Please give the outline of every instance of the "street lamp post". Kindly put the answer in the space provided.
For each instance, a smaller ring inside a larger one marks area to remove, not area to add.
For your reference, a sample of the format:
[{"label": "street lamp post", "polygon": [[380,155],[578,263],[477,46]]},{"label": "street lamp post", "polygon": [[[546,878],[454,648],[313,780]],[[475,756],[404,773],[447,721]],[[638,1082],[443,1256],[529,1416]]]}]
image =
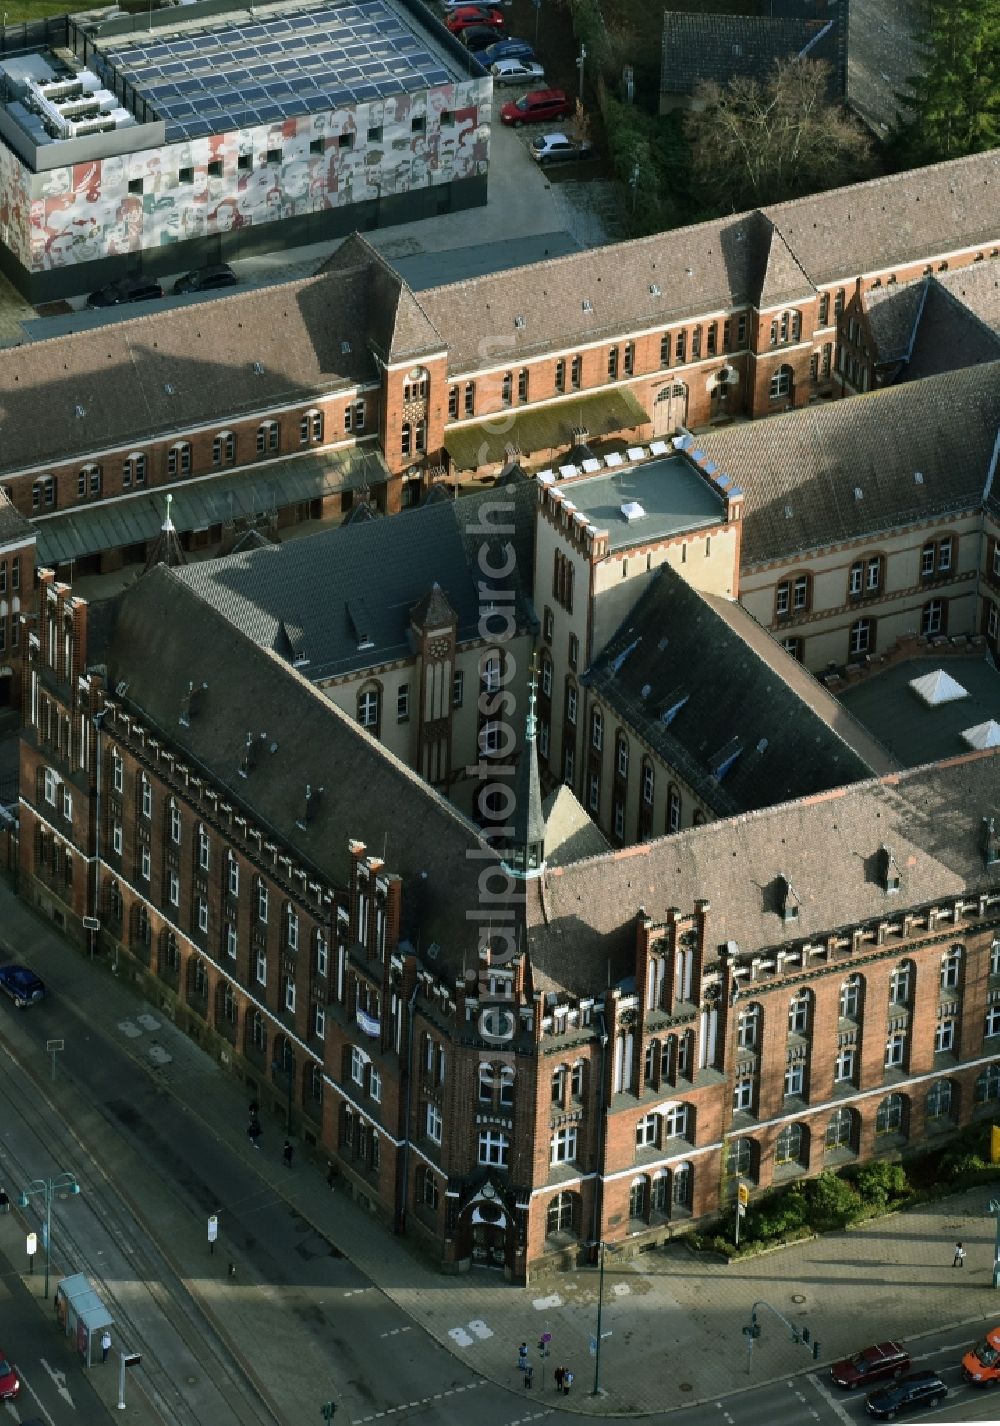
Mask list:
[{"label": "street lamp post", "polygon": [[596,1397],[600,1394],[600,1361],[602,1330],[603,1291],[604,1281],[605,1243],[603,1239],[599,1242],[599,1287],[595,1347],[595,1364],[594,1383],[592,1395]]},{"label": "street lamp post", "polygon": [[585,44],[581,43],[579,55],[576,62],[579,70],[580,81],[579,84],[579,96],[582,105],[584,98],[584,83],[585,61],[587,57],[587,53]]},{"label": "street lamp post", "polygon": [[28,1208],[30,1198],[42,1195],[45,1203],[45,1272],[44,1295],[47,1300],[49,1293],[51,1257],[51,1214],[53,1197],[57,1191],[64,1189],[71,1195],[80,1194],[80,1187],[73,1174],[67,1171],[48,1179],[37,1179],[26,1185],[19,1197],[19,1207]]}]

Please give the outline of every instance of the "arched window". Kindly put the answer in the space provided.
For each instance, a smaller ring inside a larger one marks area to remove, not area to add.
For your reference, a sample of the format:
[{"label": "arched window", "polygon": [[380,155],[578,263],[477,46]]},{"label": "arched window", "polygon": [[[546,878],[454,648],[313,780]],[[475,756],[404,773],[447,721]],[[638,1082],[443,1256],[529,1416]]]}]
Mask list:
[{"label": "arched window", "polygon": [[649,1180],[643,1175],[633,1180],[630,1186],[629,1201],[629,1214],[631,1218],[646,1219],[648,1211],[648,1198]]},{"label": "arched window", "polygon": [[313,409],[303,414],[300,420],[300,445],[305,446],[311,443],[321,443],[323,439],[323,413],[317,409]]},{"label": "arched window", "polygon": [[977,1078],[974,1090],[974,1099],[976,1104],[982,1104],[1000,1099],[1000,1064],[994,1063],[984,1068]]},{"label": "arched window", "polygon": [[297,951],[299,946],[299,917],[297,911],[291,903],[286,903],[284,922],[285,945],[289,951]]},{"label": "arched window", "polygon": [[841,985],[839,999],[839,1014],[841,1019],[857,1020],[862,994],[862,978],[858,973],[848,977]]},{"label": "arched window", "polygon": [[954,945],[942,956],[940,975],[940,986],[942,990],[953,990],[959,988],[963,950],[962,945]]},{"label": "arched window", "polygon": [[668,785],[666,827],[668,833],[675,833],[680,830],[682,821],[682,803],[679,791],[673,783]]},{"label": "arched window", "polygon": [[56,502],[56,484],[53,476],[49,475],[36,480],[32,487],[32,510],[36,511],[43,508],[50,509],[55,508]]},{"label": "arched window", "polygon": [[357,698],[357,719],[361,725],[377,736],[380,724],[380,694],[378,686],[374,684],[367,684],[359,692]]},{"label": "arched window", "polygon": [[78,496],[83,497],[87,495],[100,495],[102,491],[102,468],[99,464],[91,463],[82,466],[78,474]]},{"label": "arched window", "polygon": [[661,1107],[660,1112],[662,1119],[662,1135],[664,1140],[671,1138],[690,1138],[692,1116],[688,1105],[681,1102],[671,1102]]},{"label": "arched window", "polygon": [[769,396],[772,401],[787,397],[791,394],[793,385],[793,368],[787,364],[783,364],[772,375],[769,387]]},{"label": "arched window", "polygon": [[728,1140],[726,1151],[725,1170],[726,1175],[731,1178],[752,1176],[754,1157],[754,1141],[746,1136]]},{"label": "arched window", "polygon": [[641,764],[641,795],[644,806],[648,808],[652,807],[655,794],[655,770],[649,759],[644,757]]},{"label": "arched window", "polygon": [[579,1195],[570,1191],[562,1191],[549,1201],[546,1213],[546,1230],[548,1235],[571,1234],[575,1236],[578,1232],[579,1214]]},{"label": "arched window", "polygon": [[776,1143],[775,1154],[775,1161],[777,1165],[797,1164],[805,1164],[805,1152],[806,1134],[803,1126],[799,1123],[789,1123],[784,1126],[779,1133]]},{"label": "arched window", "polygon": [[904,1005],[909,1003],[913,981],[912,962],[904,961],[895,967],[890,977],[889,990],[889,1000],[891,1005]]},{"label": "arched window", "polygon": [[237,1019],[237,1001],[231,982],[225,981],[222,986],[221,1013],[223,1020],[230,1024],[235,1024]]},{"label": "arched window", "polygon": [[256,448],[258,455],[277,452],[280,445],[280,429],[278,423],[272,419],[263,422],[258,426],[256,440]]},{"label": "arched window", "polygon": [[202,957],[192,957],[188,964],[187,979],[188,991],[192,996],[202,997],[207,994],[208,982],[206,965]]},{"label": "arched window", "polygon": [[904,1133],[904,1113],[905,1105],[904,1096],[899,1093],[894,1093],[885,1097],[880,1103],[876,1112],[875,1127],[875,1133],[878,1138],[890,1135],[898,1135]]},{"label": "arched window", "polygon": [[951,1117],[954,1094],[952,1081],[945,1079],[941,1079],[932,1083],[927,1094],[927,1118],[931,1121],[938,1121],[947,1119]]},{"label": "arched window", "polygon": [[676,1166],[673,1171],[672,1196],[673,1207],[675,1211],[683,1213],[690,1210],[693,1200],[693,1166],[689,1163],[683,1163]]},{"label": "arched window", "polygon": [[236,435],[231,432],[222,432],[213,439],[213,465],[217,467],[235,463],[236,455]]},{"label": "arched window", "polygon": [[845,1105],[835,1111],[828,1122],[825,1140],[826,1152],[831,1153],[841,1149],[854,1149],[856,1142],[855,1128],[857,1117],[856,1112]]},{"label": "arched window", "polygon": [[133,452],[124,459],[122,470],[122,489],[127,490],[134,486],[141,487],[146,484],[146,456],[140,452]]},{"label": "arched window", "polygon": [[191,470],[191,455],[192,449],[190,443],[184,442],[177,442],[168,449],[167,462],[167,471],[168,477],[174,477],[189,474]]},{"label": "arched window", "polygon": [[796,994],[789,1003],[788,1022],[788,1033],[800,1035],[807,1033],[809,1028],[811,1001],[811,993],[807,988]]},{"label": "arched window", "polygon": [[254,1010],[250,1023],[250,1041],[253,1048],[261,1052],[265,1052],[267,1047],[267,1033],[263,1016],[259,1010]]},{"label": "arched window", "polygon": [[650,1187],[650,1214],[661,1216],[669,1215],[670,1201],[670,1176],[667,1171],[661,1170],[653,1176]]}]

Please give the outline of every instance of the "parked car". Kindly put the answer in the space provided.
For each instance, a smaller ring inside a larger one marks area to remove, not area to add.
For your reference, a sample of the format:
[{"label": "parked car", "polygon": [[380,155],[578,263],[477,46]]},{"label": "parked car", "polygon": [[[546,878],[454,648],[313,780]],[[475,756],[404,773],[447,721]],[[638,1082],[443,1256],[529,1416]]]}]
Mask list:
[{"label": "parked car", "polygon": [[460,32],[457,36],[471,52],[475,53],[478,57],[489,48],[496,39],[496,31],[480,25],[476,25]]},{"label": "parked car", "polygon": [[27,967],[17,964],[0,966],[0,987],[14,1002],[16,1008],[24,1008],[43,999],[45,995],[44,982]]},{"label": "parked car", "polygon": [[126,303],[162,298],[164,294],[161,285],[154,280],[140,275],[132,275],[112,281],[88,296],[86,306],[90,309],[98,309]]},{"label": "parked car", "polygon": [[0,1351],[0,1400],[12,1400],[17,1396],[20,1390],[21,1382],[17,1368],[6,1359]]},{"label": "parked car", "polygon": [[888,1341],[865,1348],[849,1358],[834,1364],[831,1369],[832,1380],[837,1386],[854,1390],[860,1385],[884,1377],[899,1377],[910,1369],[910,1355],[901,1343]]},{"label": "parked car", "polygon": [[593,149],[589,143],[573,141],[562,133],[535,136],[531,141],[530,150],[532,157],[540,164],[585,159],[591,155]]},{"label": "parked car", "polygon": [[518,59],[529,61],[534,59],[534,49],[528,42],[512,37],[497,40],[494,36],[492,43],[479,56],[482,62],[488,67],[504,59]]},{"label": "parked car", "polygon": [[236,275],[228,264],[216,264],[190,272],[177,279],[173,288],[175,294],[207,291],[236,285],[238,281]]},{"label": "parked car", "polygon": [[524,83],[540,83],[545,79],[543,66],[534,60],[514,59],[504,59],[491,64],[490,68],[495,85],[514,85]]},{"label": "parked car", "polygon": [[962,1370],[965,1380],[973,1384],[983,1386],[994,1386],[1000,1383],[1000,1327],[995,1327],[986,1334],[985,1338],[975,1344],[962,1359]]},{"label": "parked car", "polygon": [[900,1413],[905,1413],[934,1405],[948,1395],[948,1387],[937,1373],[930,1371],[922,1371],[908,1376],[896,1383],[869,1394],[865,1403],[867,1413],[876,1419],[892,1420]]},{"label": "parked car", "polygon": [[491,29],[502,33],[504,26],[504,20],[501,12],[486,8],[467,6],[454,10],[446,19],[446,26],[451,33],[458,34],[474,26]]},{"label": "parked car", "polygon": [[503,6],[503,0],[442,0],[442,5],[447,15],[458,9],[467,8],[472,4],[479,8],[500,11]]},{"label": "parked car", "polygon": [[572,112],[573,105],[564,91],[557,89],[542,89],[528,92],[516,100],[504,104],[501,109],[501,119],[503,123],[518,127],[525,123],[542,122],[569,116]]}]

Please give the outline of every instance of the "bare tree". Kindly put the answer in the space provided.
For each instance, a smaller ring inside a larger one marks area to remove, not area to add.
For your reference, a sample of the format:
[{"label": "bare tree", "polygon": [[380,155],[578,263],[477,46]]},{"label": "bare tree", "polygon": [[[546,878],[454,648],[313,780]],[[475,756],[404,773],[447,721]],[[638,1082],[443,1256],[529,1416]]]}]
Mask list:
[{"label": "bare tree", "polygon": [[863,130],[829,95],[829,66],[815,61],[790,61],[778,64],[767,81],[739,77],[724,87],[709,83],[700,85],[695,95],[699,107],[686,116],[685,133],[690,146],[694,179],[713,209],[739,210],[841,185],[869,176],[873,168],[871,146]]}]

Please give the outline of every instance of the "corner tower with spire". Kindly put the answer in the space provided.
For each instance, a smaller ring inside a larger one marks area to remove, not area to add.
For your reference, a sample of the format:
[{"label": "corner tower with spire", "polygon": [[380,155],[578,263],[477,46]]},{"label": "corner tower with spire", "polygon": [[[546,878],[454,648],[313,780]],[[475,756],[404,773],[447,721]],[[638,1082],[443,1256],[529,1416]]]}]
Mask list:
[{"label": "corner tower with spire", "polygon": [[508,843],[502,853],[504,865],[513,877],[523,880],[536,879],[545,869],[545,818],[543,809],[537,755],[536,683],[533,670],[529,687],[529,700],[525,734],[525,744],[517,766],[513,786],[514,804]]}]

